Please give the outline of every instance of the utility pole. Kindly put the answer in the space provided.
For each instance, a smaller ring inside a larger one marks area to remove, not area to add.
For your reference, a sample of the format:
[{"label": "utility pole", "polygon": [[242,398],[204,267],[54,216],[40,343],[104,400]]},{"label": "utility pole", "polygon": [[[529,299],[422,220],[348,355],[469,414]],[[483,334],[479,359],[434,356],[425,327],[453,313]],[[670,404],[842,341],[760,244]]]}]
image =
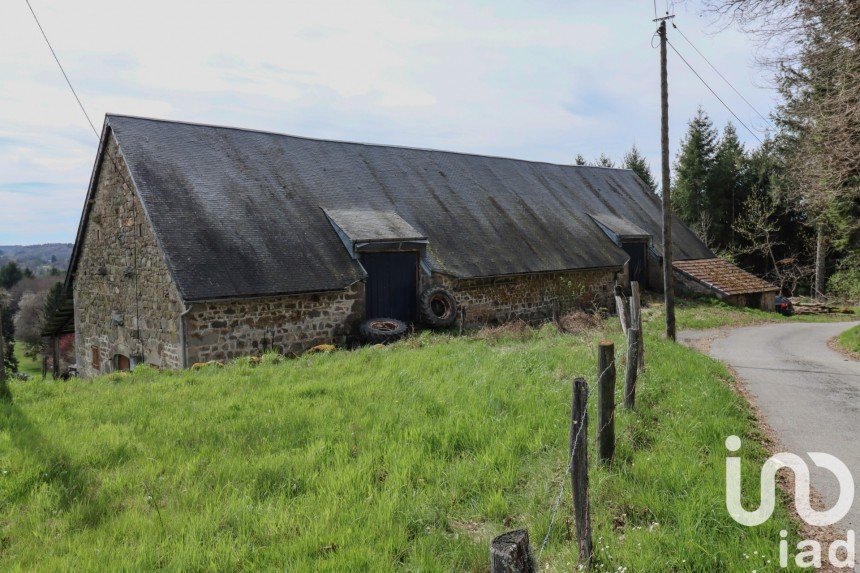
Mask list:
[{"label": "utility pole", "polygon": [[670,188],[669,140],[668,129],[668,92],[667,69],[667,32],[666,21],[675,17],[667,13],[666,17],[656,18],[655,21],[659,21],[660,54],[661,74],[661,140],[662,162],[662,194],[663,236],[663,266],[666,337],[674,341],[676,337],[674,298],[672,237],[672,218]]}]

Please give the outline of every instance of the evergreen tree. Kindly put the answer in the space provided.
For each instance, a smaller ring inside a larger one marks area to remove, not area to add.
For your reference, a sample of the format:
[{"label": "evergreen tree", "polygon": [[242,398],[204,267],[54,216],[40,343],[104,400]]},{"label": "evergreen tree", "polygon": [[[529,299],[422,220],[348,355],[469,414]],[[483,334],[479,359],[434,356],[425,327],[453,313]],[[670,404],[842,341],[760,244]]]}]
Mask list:
[{"label": "evergreen tree", "polygon": [[711,232],[715,247],[724,249],[730,246],[733,238],[733,226],[747,194],[748,184],[746,173],[748,157],[742,144],[739,140],[734,126],[730,121],[724,129],[722,138],[717,146],[712,167],[709,174],[704,207],[711,222]]},{"label": "evergreen tree", "polygon": [[610,168],[616,168],[615,162],[605,154],[601,153],[598,159],[591,164],[594,166]]},{"label": "evergreen tree", "polygon": [[[0,289],[0,330],[3,347],[2,356],[5,368],[6,375],[8,376],[17,372],[18,366],[18,362],[17,358],[14,354],[14,332],[13,315],[8,302],[8,298],[5,292]],[[1,386],[0,390],[4,390]]]},{"label": "evergreen tree", "polygon": [[707,189],[709,184],[710,174],[715,160],[717,132],[704,110],[700,107],[688,125],[688,130],[681,144],[681,149],[675,164],[675,175],[672,188],[672,206],[674,211],[685,223],[695,228],[708,226],[706,206]]},{"label": "evergreen tree", "polygon": [[6,289],[10,289],[14,286],[21,280],[24,278],[24,273],[15,261],[10,261],[0,269],[0,288]]},{"label": "evergreen tree", "polygon": [[645,158],[640,152],[635,144],[624,156],[622,166],[635,172],[645,184],[650,187],[652,191],[656,191],[657,185],[651,173],[649,164]]},{"label": "evergreen tree", "polygon": [[43,315],[46,319],[54,316],[63,304],[64,300],[64,284],[61,282],[56,282],[49,290],[45,298],[44,304]]},{"label": "evergreen tree", "polygon": [[587,162],[582,154],[577,154],[574,161],[575,165],[580,166],[587,165]]}]

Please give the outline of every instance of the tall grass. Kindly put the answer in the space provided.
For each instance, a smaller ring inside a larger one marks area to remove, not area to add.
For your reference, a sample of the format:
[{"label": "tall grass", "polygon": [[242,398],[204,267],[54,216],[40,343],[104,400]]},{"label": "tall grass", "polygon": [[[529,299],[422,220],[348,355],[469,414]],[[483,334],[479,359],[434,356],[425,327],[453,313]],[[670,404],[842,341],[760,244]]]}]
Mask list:
[{"label": "tall grass", "polygon": [[[525,335],[479,339],[423,335],[388,347],[315,355],[287,361],[268,355],[258,367],[243,359],[228,367],[161,373],[141,366],[135,372],[67,382],[12,382],[14,404],[0,404],[0,568],[15,570],[370,571],[486,571],[489,539],[506,530],[526,526],[537,546],[547,532],[566,463],[571,378],[580,374],[595,378],[595,342],[605,335],[622,344],[616,330],[562,336],[548,328]],[[659,571],[762,571],[775,569],[779,529],[794,529],[783,508],[765,525],[750,529],[732,522],[724,507],[724,439],[732,433],[745,437],[744,458],[759,464],[765,456],[752,415],[722,366],[692,351],[648,335],[648,370],[642,379],[635,412],[619,410],[617,462],[605,467],[592,458],[591,478],[598,570]],[[542,570],[567,571],[577,562],[568,484],[540,564]],[[747,462],[745,491],[758,495],[757,471]]]},{"label": "tall grass", "polygon": [[860,355],[860,324],[844,332],[839,336],[838,341],[841,346],[850,352]]}]

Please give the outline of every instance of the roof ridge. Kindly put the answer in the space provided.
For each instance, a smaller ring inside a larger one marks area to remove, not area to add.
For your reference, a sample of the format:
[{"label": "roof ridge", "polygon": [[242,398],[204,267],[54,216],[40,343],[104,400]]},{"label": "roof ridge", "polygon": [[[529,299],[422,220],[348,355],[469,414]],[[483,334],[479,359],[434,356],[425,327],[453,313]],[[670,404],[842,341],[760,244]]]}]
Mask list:
[{"label": "roof ridge", "polygon": [[244,128],[235,126],[211,124],[187,121],[156,118],[123,114],[107,113],[105,118],[121,118],[215,129],[220,129],[292,138],[301,140],[379,148],[385,148],[448,154],[519,162],[531,164],[540,164],[566,168],[583,169],[595,169],[626,172],[632,170],[628,168],[569,164],[540,160],[534,160],[482,153],[449,150],[414,146],[331,139],[319,137],[304,136],[259,129]]}]

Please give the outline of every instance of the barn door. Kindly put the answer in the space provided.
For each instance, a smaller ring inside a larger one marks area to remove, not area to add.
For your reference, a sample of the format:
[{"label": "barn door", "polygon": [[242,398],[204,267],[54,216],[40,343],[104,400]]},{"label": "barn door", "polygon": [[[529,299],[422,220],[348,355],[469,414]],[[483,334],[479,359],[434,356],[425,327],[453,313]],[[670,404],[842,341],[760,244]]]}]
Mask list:
[{"label": "barn door", "polygon": [[361,261],[368,274],[366,285],[366,310],[368,318],[394,318],[407,322],[414,322],[417,303],[417,252],[381,252],[379,253],[365,253],[361,255]]},{"label": "barn door", "polygon": [[626,242],[622,241],[622,248],[630,257],[628,264],[629,277],[630,281],[637,281],[643,289],[646,285],[647,243],[639,241],[635,242]]}]

